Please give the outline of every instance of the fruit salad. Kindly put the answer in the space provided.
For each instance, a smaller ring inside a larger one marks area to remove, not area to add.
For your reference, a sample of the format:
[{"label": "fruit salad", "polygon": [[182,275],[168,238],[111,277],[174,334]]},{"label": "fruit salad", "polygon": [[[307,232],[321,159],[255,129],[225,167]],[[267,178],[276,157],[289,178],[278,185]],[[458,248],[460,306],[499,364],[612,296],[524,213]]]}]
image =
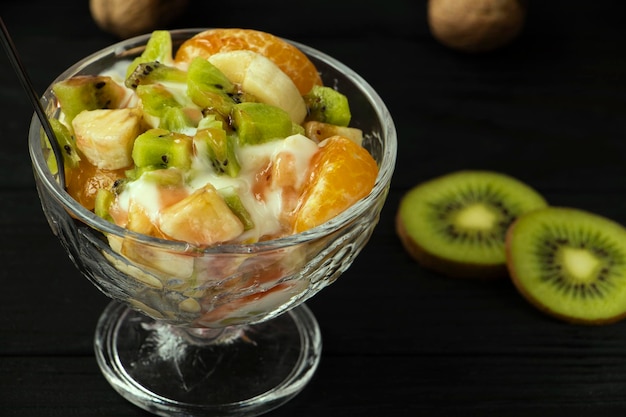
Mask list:
[{"label": "fruit salad", "polygon": [[56,83],[53,88],[61,109],[61,118],[53,125],[65,148],[67,190],[81,204],[107,220],[133,231],[160,238],[182,241],[202,247],[226,243],[252,243],[301,232],[324,223],[369,193],[374,185],[378,169],[375,161],[361,145],[362,131],[350,126],[351,112],[345,95],[324,85],[310,60],[294,46],[270,34],[245,29],[212,29],[198,34],[173,51],[170,34],[166,31],[153,32],[144,52],[127,65],[98,74],[77,76]]},{"label": "fruit salad", "polygon": [[[196,33],[175,48],[169,31],[154,31],[141,54],[95,74],[77,75],[57,82],[51,87],[58,105],[58,117],[50,121],[64,152],[66,190],[77,202],[103,219],[134,233],[104,233],[105,240],[90,240],[87,245],[97,245],[92,277],[106,293],[156,318],[178,325],[216,327],[257,321],[295,305],[335,279],[348,264],[352,248],[360,248],[369,236],[355,225],[353,247],[335,244],[333,234],[295,244],[271,246],[275,239],[304,232],[327,222],[369,194],[378,178],[378,164],[362,144],[364,133],[351,125],[351,110],[346,95],[324,84],[313,62],[294,45],[273,35],[248,29],[212,29]],[[54,173],[56,159],[49,154],[47,162]],[[336,250],[341,252],[328,269],[326,259],[333,258]]]}]

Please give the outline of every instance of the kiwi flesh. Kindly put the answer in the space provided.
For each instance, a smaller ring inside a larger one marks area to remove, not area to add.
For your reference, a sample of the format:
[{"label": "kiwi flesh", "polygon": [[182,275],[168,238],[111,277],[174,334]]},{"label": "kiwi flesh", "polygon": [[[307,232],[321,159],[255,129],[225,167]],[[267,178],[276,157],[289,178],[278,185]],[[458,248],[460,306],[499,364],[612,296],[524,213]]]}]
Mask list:
[{"label": "kiwi flesh", "polygon": [[[76,168],[78,165],[81,159],[75,140],[68,127],[61,123],[58,119],[50,118],[49,121],[56,138],[63,151],[63,156],[65,165],[70,168]],[[56,166],[56,161],[52,153],[48,163],[51,168]],[[45,140],[48,140],[47,136]]]},{"label": "kiwi flesh", "polygon": [[527,212],[547,206],[547,202],[541,194],[520,180],[499,172],[479,170],[463,170],[444,175],[424,182],[412,188],[401,199],[396,217],[396,231],[405,249],[422,266],[452,277],[465,278],[487,278],[506,277],[505,238],[507,230],[516,218]]},{"label": "kiwi flesh", "polygon": [[237,131],[240,145],[255,145],[286,137],[291,135],[293,131],[293,123],[289,114],[281,108],[264,103],[244,102],[234,106],[231,113],[233,129]]},{"label": "kiwi flesh", "polygon": [[228,116],[232,108],[236,103],[247,100],[239,91],[236,85],[231,82],[218,68],[205,59],[198,57],[190,62],[187,73],[187,92],[192,101],[207,112],[216,112],[223,116]]},{"label": "kiwi flesh", "polygon": [[53,85],[52,89],[61,107],[66,120],[70,124],[74,117],[79,113],[85,110],[107,109],[111,109],[120,107],[126,97],[126,93],[123,87],[115,82],[111,77],[103,75],[79,75],[58,82]]},{"label": "kiwi flesh", "polygon": [[163,64],[158,61],[149,62],[139,63],[132,73],[124,81],[125,86],[132,89],[136,89],[139,84],[151,84],[159,82],[186,83],[187,79],[187,73],[184,71],[175,67]]},{"label": "kiwi flesh", "polygon": [[140,84],[136,89],[137,95],[141,101],[142,110],[149,115],[157,117],[163,117],[166,112],[171,108],[182,108],[183,105],[179,102],[171,91],[161,84]]},{"label": "kiwi flesh", "polygon": [[153,62],[157,61],[166,65],[171,65],[173,62],[173,45],[170,33],[166,30],[154,30],[151,34],[146,44],[144,51],[132,61],[127,70],[126,77],[127,78],[133,73],[139,64],[149,62]]},{"label": "kiwi flesh", "polygon": [[567,322],[593,325],[613,323],[626,317],[626,229],[618,223],[602,216],[579,209],[564,207],[549,207],[521,215],[511,226],[506,237],[507,266],[514,285],[527,300],[545,313]]},{"label": "kiwi flesh", "polygon": [[351,113],[348,101],[346,96],[330,87],[326,86],[314,86],[311,91],[303,96],[308,110],[307,121],[316,121],[344,127],[349,125],[351,118]]},{"label": "kiwi flesh", "polygon": [[163,129],[155,128],[147,131],[138,136],[135,140],[132,151],[132,158],[137,168],[147,171],[155,169],[178,168],[185,170],[191,166],[192,154],[192,139],[186,135],[168,131]]},{"label": "kiwi flesh", "polygon": [[197,151],[201,153],[206,157],[213,168],[215,173],[219,175],[225,174],[232,177],[236,177],[240,170],[240,165],[236,153],[236,138],[228,133],[220,125],[214,124],[210,126],[199,128],[193,138],[194,143]]}]

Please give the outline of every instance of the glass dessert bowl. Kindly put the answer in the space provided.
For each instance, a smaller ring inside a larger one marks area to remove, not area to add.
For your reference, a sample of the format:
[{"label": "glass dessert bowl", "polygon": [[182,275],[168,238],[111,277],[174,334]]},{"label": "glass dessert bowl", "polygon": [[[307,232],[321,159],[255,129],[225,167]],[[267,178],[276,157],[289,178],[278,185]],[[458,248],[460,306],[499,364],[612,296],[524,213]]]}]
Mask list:
[{"label": "glass dessert bowl", "polygon": [[[350,102],[353,125],[363,131],[363,145],[376,160],[379,170],[373,190],[348,209],[320,226],[298,234],[250,244],[224,244],[206,248],[182,242],[162,239],[130,231],[105,220],[82,206],[68,194],[48,165],[49,159],[39,120],[33,116],[29,134],[29,149],[42,208],[52,230],[79,271],[112,300],[98,321],[94,342],[97,361],[105,377],[117,392],[136,405],[157,415],[214,416],[250,416],[262,414],[281,405],[302,390],[317,369],[322,347],[320,330],[314,316],[304,302],[335,280],[349,267],[368,241],[377,223],[388,192],[396,158],[396,133],[392,118],[380,97],[364,79],[339,61],[305,45],[294,43],[315,64],[324,82],[342,92]],[[150,35],[144,35],[115,44],[86,58],[69,68],[52,83],[80,74],[97,74],[141,54]],[[58,104],[50,87],[41,99],[49,117],[58,117]],[[174,47],[203,29],[171,30]]]}]

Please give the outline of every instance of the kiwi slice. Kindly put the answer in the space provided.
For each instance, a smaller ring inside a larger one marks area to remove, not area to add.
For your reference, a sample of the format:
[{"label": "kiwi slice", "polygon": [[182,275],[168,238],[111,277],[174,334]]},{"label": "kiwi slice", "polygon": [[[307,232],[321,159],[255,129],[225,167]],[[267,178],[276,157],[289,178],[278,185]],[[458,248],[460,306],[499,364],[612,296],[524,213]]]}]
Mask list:
[{"label": "kiwi slice", "polygon": [[396,217],[396,230],[404,247],[413,258],[425,267],[453,277],[468,278],[492,278],[506,276],[505,241],[506,231],[516,218],[529,211],[547,206],[545,199],[535,190],[519,180],[499,172],[466,170],[452,173],[423,182],[407,192],[401,200]]},{"label": "kiwi slice", "polygon": [[507,264],[512,281],[523,296],[540,310],[564,321],[581,324],[608,324],[626,317],[626,228],[612,220],[583,210],[563,207],[549,207],[522,215],[511,226],[506,237]]}]

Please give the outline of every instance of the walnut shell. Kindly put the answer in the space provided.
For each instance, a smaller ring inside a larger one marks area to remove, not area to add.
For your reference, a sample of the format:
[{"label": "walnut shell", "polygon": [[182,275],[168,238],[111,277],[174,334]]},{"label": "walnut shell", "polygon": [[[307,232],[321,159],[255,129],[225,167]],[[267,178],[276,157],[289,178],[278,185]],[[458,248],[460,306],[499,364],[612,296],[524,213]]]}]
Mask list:
[{"label": "walnut shell", "polygon": [[146,33],[162,28],[182,15],[188,4],[188,0],[90,0],[89,4],[91,15],[99,28],[122,39]]},{"label": "walnut shell", "polygon": [[455,49],[467,52],[483,52],[490,51],[505,45],[518,36],[524,25],[527,7],[527,0],[428,0],[428,22],[432,35],[442,44]]}]

